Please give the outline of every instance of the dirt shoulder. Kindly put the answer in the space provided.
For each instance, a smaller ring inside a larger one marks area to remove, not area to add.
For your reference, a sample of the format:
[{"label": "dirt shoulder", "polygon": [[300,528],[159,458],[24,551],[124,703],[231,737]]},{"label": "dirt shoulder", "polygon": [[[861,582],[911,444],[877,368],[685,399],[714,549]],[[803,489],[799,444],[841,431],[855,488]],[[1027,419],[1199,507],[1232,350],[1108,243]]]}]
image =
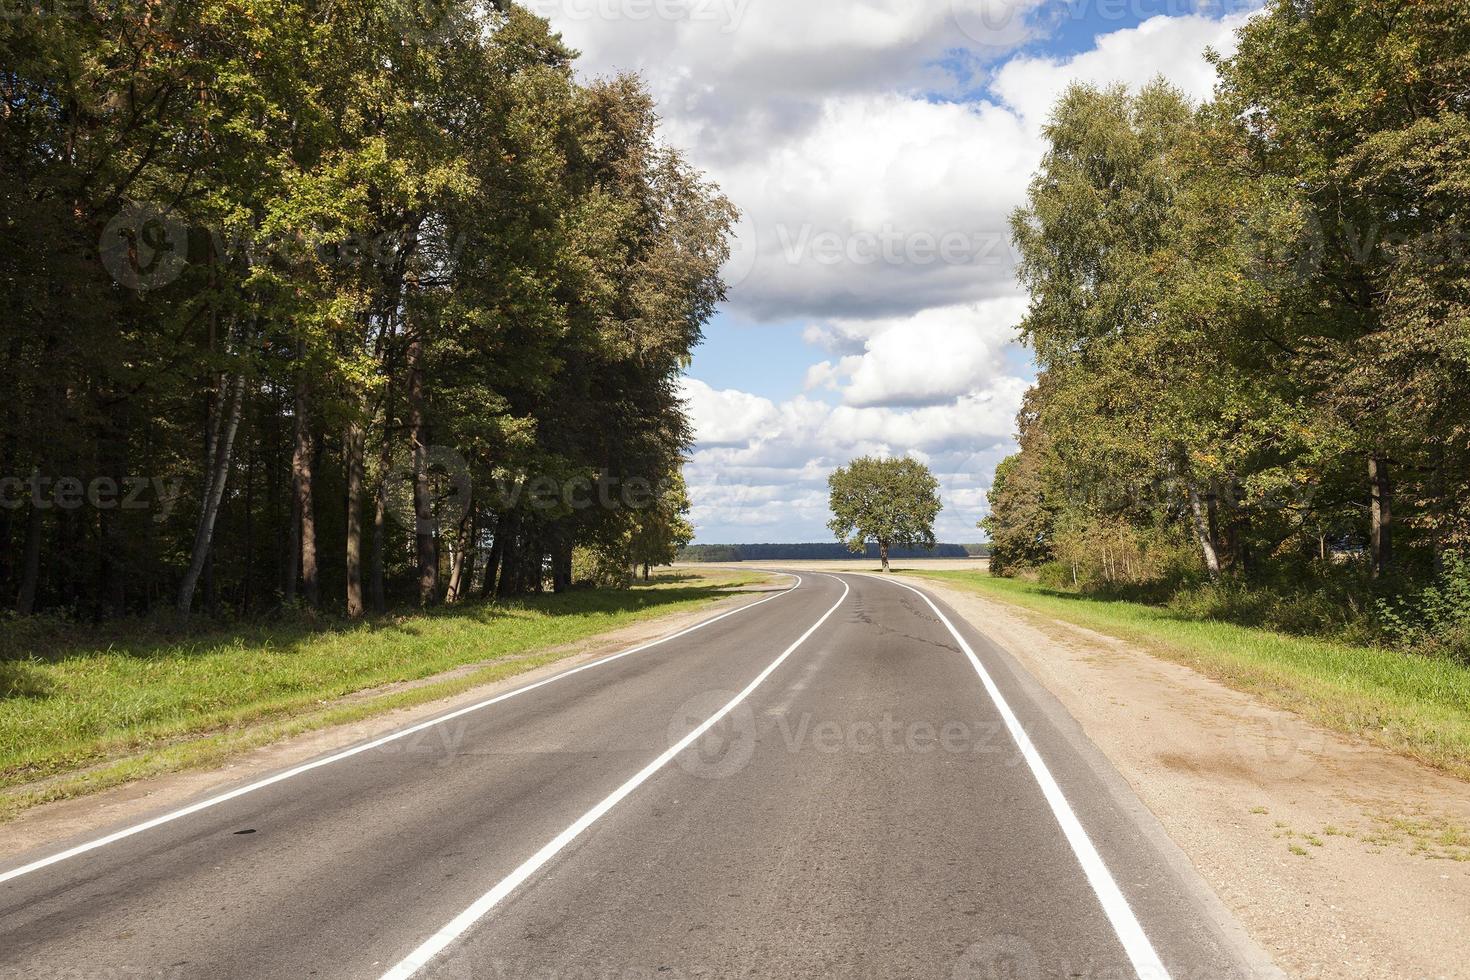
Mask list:
[{"label": "dirt shoulder", "polygon": [[[322,728],[243,752],[226,764],[150,777],[82,796],[31,807],[4,824],[0,839],[0,860],[78,838],[84,838],[330,754],[556,674],[576,666],[673,634],[710,618],[759,601],[789,586],[789,580],[774,578],[767,584],[749,586],[725,598],[693,610],[648,619],[578,642],[536,651],[537,657],[556,656],[555,662],[465,690],[451,697],[388,711],[356,722]],[[362,702],[472,674],[481,664],[472,664],[422,680],[359,692],[323,707]]]},{"label": "dirt shoulder", "polygon": [[925,579],[918,581],[1011,654],[1058,698],[1127,781],[1250,935],[1289,976],[1305,978],[1470,978],[1466,947],[1470,924],[1470,785],[1382,749],[1333,734],[1127,643],[949,585]]}]

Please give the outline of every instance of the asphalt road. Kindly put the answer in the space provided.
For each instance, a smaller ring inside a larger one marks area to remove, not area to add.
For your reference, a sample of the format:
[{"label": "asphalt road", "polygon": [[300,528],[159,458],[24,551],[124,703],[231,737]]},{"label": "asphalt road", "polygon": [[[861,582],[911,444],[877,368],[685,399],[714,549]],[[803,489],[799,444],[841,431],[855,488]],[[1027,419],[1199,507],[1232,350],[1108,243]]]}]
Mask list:
[{"label": "asphalt road", "polygon": [[910,977],[977,978],[1254,977],[1212,901],[1123,783],[1052,700],[1005,655],[947,609],[894,581],[808,572],[797,588],[673,639],[587,668],[352,754],[154,824],[117,827],[116,840],[73,840],[0,866],[0,978],[459,978]]}]

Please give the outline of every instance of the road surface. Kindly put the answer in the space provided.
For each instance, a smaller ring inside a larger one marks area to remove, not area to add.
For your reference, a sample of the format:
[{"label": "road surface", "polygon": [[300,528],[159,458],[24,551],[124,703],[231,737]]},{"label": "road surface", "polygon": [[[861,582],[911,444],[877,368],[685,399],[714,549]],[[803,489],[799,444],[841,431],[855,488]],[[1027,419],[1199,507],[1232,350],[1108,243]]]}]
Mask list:
[{"label": "road surface", "polygon": [[1049,698],[977,630],[905,583],[862,575],[805,572],[793,588],[653,646],[595,663],[388,741],[381,740],[274,779],[0,865],[0,978],[482,978],[890,977],[1243,977],[1253,975],[1213,904],[1124,785]]}]

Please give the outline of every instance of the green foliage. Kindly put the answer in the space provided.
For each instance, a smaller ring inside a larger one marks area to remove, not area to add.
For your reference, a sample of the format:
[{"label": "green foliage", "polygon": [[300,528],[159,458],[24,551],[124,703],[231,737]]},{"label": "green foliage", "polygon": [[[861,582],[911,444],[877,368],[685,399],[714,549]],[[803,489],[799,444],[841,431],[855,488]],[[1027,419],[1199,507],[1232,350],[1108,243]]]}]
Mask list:
[{"label": "green foliage", "polygon": [[354,593],[350,577],[365,579],[378,602],[460,600],[471,593],[514,594],[570,585],[571,547],[629,533],[631,507],[621,500],[576,508],[565,502],[588,484],[661,486],[677,478],[691,434],[676,382],[719,299],[734,207],[660,139],[652,99],[631,76],[579,83],[571,53],[543,20],[516,5],[454,0],[205,0],[173,5],[83,4],[59,17],[45,4],[22,4],[0,23],[6,105],[0,131],[0,297],[11,312],[0,325],[0,479],[157,480],[179,492],[167,509],[149,492],[144,509],[0,507],[0,588],[18,608],[115,617],[174,603],[249,612]]},{"label": "green foliage", "polygon": [[1048,560],[1053,552],[1055,506],[1049,503],[1041,472],[1039,453],[1013,454],[998,465],[988,496],[989,515],[978,524],[991,537],[990,568],[992,574],[1009,575],[1020,569],[1033,568]]},{"label": "green foliage", "polygon": [[697,545],[688,545],[681,549],[676,558],[679,562],[706,563],[731,563],[743,560],[742,547],[734,545]]},{"label": "green foliage", "polygon": [[1188,613],[1430,649],[1462,643],[1453,578],[1426,583],[1470,537],[1470,261],[1464,217],[1470,210],[1470,139],[1463,78],[1470,63],[1470,31],[1461,4],[1447,0],[1275,0],[1242,28],[1235,56],[1220,61],[1217,99],[1196,108],[1160,81],[1133,92],[1076,85],[1061,98],[1045,131],[1048,152],[1012,225],[1032,303],[1021,329],[1042,368],[1019,419],[1020,454],[999,467],[986,521],[1001,575],[1035,567],[1052,586],[1150,597]]},{"label": "green foliage", "polygon": [[1462,776],[1470,776],[1470,667],[1445,658],[1413,657],[1365,643],[1288,635],[1256,624],[1244,625],[1215,618],[1200,620],[1175,609],[1109,597],[1091,597],[1052,590],[1033,582],[962,572],[918,573],[1040,612],[1047,616],[1136,643],[1152,653],[1184,665],[1327,728],[1364,739]]},{"label": "green foliage", "polygon": [[1379,601],[1375,610],[1377,618],[1392,641],[1403,647],[1429,653],[1445,654],[1470,665],[1470,561],[1459,551],[1444,554],[1442,570],[1430,583],[1405,595]]},{"label": "green foliage", "polygon": [[933,527],[941,508],[937,480],[925,465],[910,458],[887,459],[862,457],[835,471],[829,478],[829,504],[833,517],[828,526],[855,553],[863,553],[870,541],[877,543],[883,565],[887,569],[891,547],[920,545],[931,550],[936,544]]}]

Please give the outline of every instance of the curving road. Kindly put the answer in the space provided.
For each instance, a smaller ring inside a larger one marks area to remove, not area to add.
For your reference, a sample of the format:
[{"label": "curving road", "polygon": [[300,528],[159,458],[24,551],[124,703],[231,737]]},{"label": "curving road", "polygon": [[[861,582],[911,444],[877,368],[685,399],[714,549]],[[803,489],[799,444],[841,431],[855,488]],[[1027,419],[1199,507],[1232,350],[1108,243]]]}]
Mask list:
[{"label": "curving road", "polygon": [[0,865],[0,978],[514,978],[859,977],[864,978],[1255,977],[1213,901],[1132,794],[1055,702],[977,630],[907,583],[861,575],[806,574],[794,588],[653,645],[570,671],[509,695],[188,807]]}]

